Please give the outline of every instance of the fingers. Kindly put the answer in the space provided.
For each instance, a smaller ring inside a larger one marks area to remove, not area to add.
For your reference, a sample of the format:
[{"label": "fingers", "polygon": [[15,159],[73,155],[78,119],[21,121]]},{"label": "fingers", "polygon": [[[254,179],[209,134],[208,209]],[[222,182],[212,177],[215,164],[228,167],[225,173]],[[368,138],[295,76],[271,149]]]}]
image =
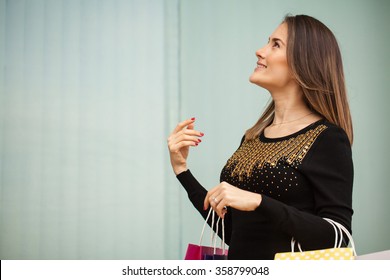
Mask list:
[{"label": "fingers", "polygon": [[213,209],[217,214],[217,215],[223,219],[224,218],[226,213],[227,213],[227,205],[228,203],[226,199],[221,199],[221,200],[217,197],[211,197],[212,202],[211,200],[210,204]]},{"label": "fingers", "polygon": [[201,132],[194,130],[194,126],[195,118],[191,118],[181,122],[181,123],[178,124],[171,134],[172,135],[176,134],[183,133],[183,131],[187,134],[191,135],[195,135],[201,137],[205,134]]},{"label": "fingers", "polygon": [[224,186],[223,182],[216,187],[210,190],[207,194],[204,201],[204,210],[206,210],[211,206],[217,214],[217,215],[223,219],[225,215],[227,212],[227,206],[229,206],[229,202],[225,195],[224,191],[223,190]]},{"label": "fingers", "polygon": [[224,218],[226,213],[227,213],[227,209],[226,202],[227,201],[223,200],[222,201],[217,204],[219,205],[216,205],[215,210],[219,217]]},{"label": "fingers", "polygon": [[176,152],[185,147],[193,146],[197,146],[200,142],[203,142],[197,137],[199,136],[194,136],[189,134],[183,133],[181,133],[177,135],[173,135],[168,138],[168,147],[171,152]]},{"label": "fingers", "polygon": [[208,192],[204,200],[204,210],[207,210],[212,202],[215,202],[214,198],[215,198],[217,190],[218,192],[219,185],[215,187],[209,191]]},{"label": "fingers", "polygon": [[176,149],[176,150],[186,146],[197,146],[201,141],[200,137],[204,136],[204,133],[200,132],[201,131],[194,130],[194,126],[195,118],[192,118],[179,123],[173,131],[168,138],[168,144],[171,151]]},{"label": "fingers", "polygon": [[187,129],[194,130],[194,123],[190,123],[187,127]]},{"label": "fingers", "polygon": [[173,131],[169,136],[167,140],[171,164],[176,175],[186,170],[187,170],[187,160],[189,153],[189,149],[194,146],[198,146],[201,141],[200,137],[201,137],[205,134],[201,132],[194,130],[194,126],[195,118],[191,118],[179,123]]},{"label": "fingers", "polygon": [[195,118],[190,118],[192,119],[188,119],[181,122],[176,126],[172,133],[176,133],[180,131],[186,127],[187,126],[195,122]]},{"label": "fingers", "polygon": [[[183,121],[179,123],[173,131],[172,134],[173,134],[177,133],[181,131],[185,128],[187,127],[188,129],[193,130],[194,126],[195,118],[191,118]],[[201,133],[199,132],[198,132],[199,134]]]},{"label": "fingers", "polygon": [[193,141],[199,143],[201,142],[200,137],[203,137],[201,136],[200,136],[191,131],[183,130],[183,131],[176,134],[171,137],[171,141],[177,142],[184,141]]}]

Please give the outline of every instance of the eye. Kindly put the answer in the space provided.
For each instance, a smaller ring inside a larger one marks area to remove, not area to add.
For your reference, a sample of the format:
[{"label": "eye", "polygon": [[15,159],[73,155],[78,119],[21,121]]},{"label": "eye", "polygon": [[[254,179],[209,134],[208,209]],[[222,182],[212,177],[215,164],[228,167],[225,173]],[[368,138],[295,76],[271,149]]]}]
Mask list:
[{"label": "eye", "polygon": [[275,48],[280,48],[280,44],[276,41],[274,41],[274,43],[272,47]]}]

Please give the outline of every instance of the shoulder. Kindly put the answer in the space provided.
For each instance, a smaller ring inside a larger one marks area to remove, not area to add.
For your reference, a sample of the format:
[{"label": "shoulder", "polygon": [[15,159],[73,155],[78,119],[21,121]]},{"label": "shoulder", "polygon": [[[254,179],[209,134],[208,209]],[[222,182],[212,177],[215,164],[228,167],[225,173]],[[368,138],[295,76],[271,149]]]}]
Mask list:
[{"label": "shoulder", "polygon": [[308,151],[306,164],[310,164],[312,161],[319,162],[331,160],[333,162],[339,160],[343,161],[344,160],[351,161],[352,155],[351,146],[347,135],[343,129],[336,125],[324,120],[318,122],[313,129],[317,129],[319,132],[309,151]]},{"label": "shoulder", "polygon": [[350,148],[351,146],[347,135],[345,131],[340,127],[334,124],[327,121],[323,121],[320,125],[324,127],[323,131],[321,132],[318,138],[318,142],[317,144],[328,146],[340,145],[345,146]]}]

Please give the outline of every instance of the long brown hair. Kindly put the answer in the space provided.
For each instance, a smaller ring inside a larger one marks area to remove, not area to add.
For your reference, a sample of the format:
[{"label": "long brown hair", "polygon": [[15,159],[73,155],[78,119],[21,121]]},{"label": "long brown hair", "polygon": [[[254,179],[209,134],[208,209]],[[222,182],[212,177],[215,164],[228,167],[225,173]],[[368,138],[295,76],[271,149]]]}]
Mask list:
[{"label": "long brown hair", "polygon": [[[332,32],[320,21],[312,17],[305,15],[292,16],[288,15],[284,19],[282,23],[286,23],[288,28],[287,51],[287,63],[293,75],[303,92],[304,100],[310,109],[320,115],[328,121],[344,129],[352,145],[353,140],[353,132],[352,121],[346,91],[342,59],[339,47],[336,39]],[[245,135],[245,139],[252,139],[256,137],[273,121],[275,105],[272,100],[266,108],[258,121],[252,128],[248,129]]]}]

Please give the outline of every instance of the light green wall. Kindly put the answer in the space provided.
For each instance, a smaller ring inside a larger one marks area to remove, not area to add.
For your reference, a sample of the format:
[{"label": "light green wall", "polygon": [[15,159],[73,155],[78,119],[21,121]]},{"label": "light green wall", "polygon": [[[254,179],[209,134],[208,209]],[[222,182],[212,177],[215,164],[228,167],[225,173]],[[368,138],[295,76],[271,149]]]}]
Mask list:
[{"label": "light green wall", "polygon": [[0,259],[141,259],[164,258],[164,209],[166,150],[165,144],[164,65],[164,1],[143,1],[13,0],[0,2],[2,34],[0,48],[1,60],[0,111],[1,194],[0,207]]},{"label": "light green wall", "polygon": [[353,230],[358,252],[363,253],[390,248],[389,200],[389,150],[385,144],[386,136],[390,136],[387,120],[389,116],[387,88],[390,62],[387,52],[390,37],[388,32],[390,1],[354,0],[341,1],[181,0],[119,0],[113,1],[91,0],[0,0],[0,259],[182,259],[187,242],[198,242],[202,220],[192,207],[170,169],[166,143],[166,137],[180,119],[194,116],[198,118],[197,125],[205,134],[202,144],[191,151],[189,163],[192,171],[208,189],[218,184],[220,169],[237,147],[244,131],[255,122],[270,96],[267,92],[249,83],[248,79],[256,64],[255,50],[263,45],[286,13],[311,15],[323,21],[334,31],[341,45],[355,128],[354,158],[355,170]]}]

